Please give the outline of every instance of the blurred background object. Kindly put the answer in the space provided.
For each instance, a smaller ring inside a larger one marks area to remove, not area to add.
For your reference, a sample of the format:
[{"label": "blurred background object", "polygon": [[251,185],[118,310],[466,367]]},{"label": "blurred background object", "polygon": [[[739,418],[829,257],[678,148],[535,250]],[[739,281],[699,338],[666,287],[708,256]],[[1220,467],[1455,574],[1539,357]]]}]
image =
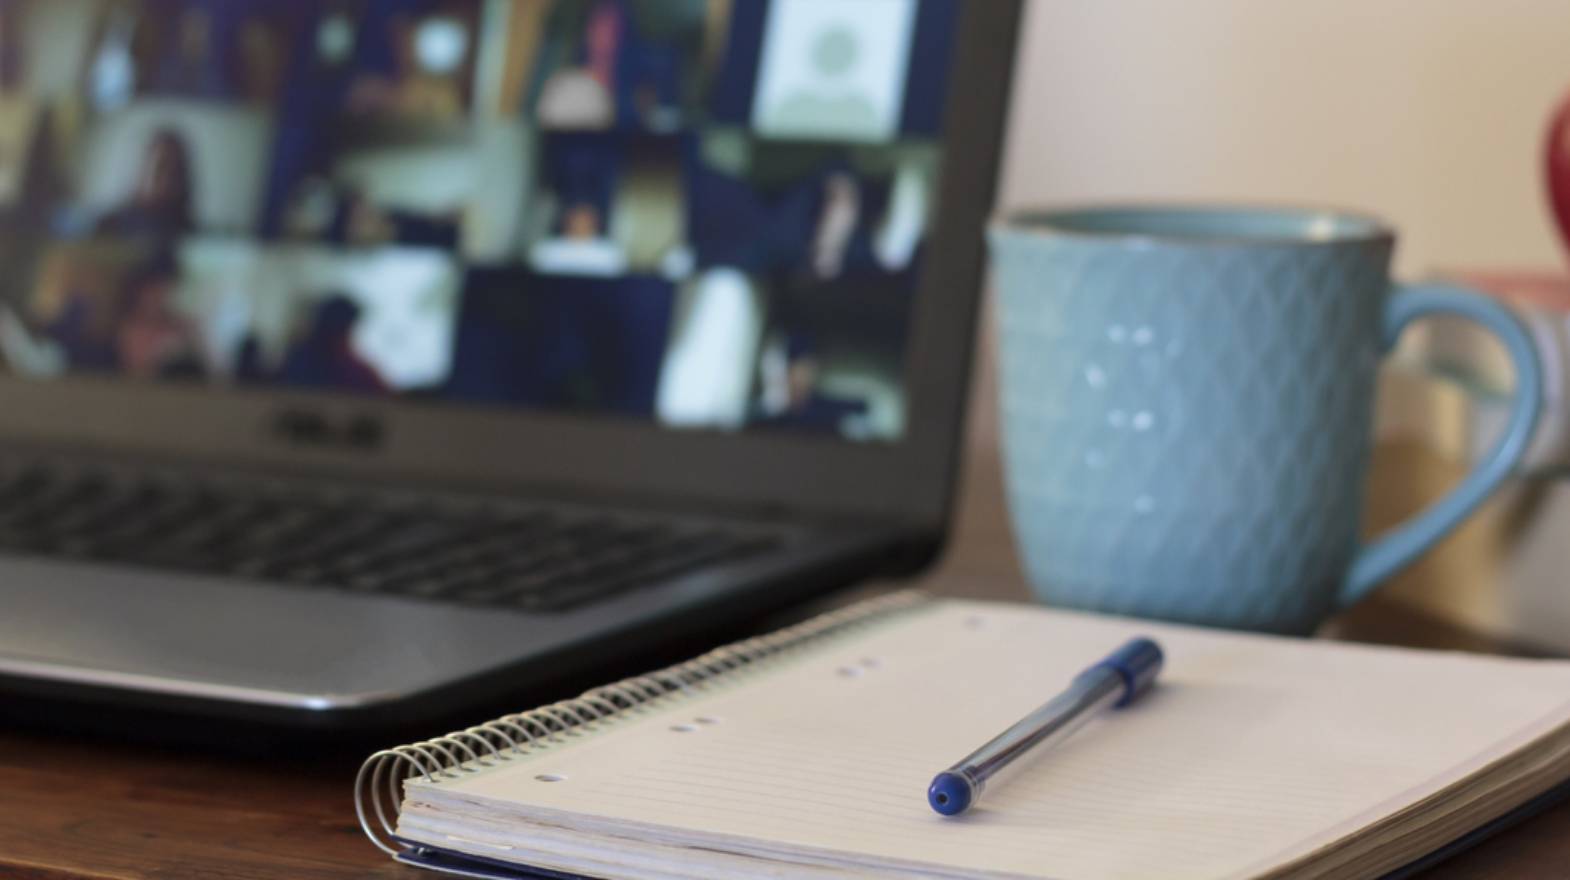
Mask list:
[{"label": "blurred background object", "polygon": [[1567,255],[1570,256],[1570,87],[1565,93],[1550,119],[1543,143],[1544,173],[1550,202]]}]

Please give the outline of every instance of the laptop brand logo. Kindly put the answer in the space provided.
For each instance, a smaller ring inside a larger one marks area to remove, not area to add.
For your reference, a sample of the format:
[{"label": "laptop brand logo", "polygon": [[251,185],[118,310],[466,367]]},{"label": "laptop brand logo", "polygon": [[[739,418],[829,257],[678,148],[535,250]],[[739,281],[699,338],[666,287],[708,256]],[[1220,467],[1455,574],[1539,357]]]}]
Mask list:
[{"label": "laptop brand logo", "polygon": [[319,411],[292,408],[277,412],[272,421],[271,432],[274,437],[294,445],[351,451],[374,451],[381,448],[385,439],[385,426],[382,420],[369,414],[353,414],[334,418]]}]

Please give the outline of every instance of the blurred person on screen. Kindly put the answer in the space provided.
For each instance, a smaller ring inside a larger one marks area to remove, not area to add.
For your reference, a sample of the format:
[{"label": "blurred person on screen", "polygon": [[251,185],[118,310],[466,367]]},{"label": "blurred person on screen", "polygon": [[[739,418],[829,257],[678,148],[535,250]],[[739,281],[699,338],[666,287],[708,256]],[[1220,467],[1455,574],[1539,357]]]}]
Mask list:
[{"label": "blurred person on screen", "polygon": [[117,314],[114,323],[114,362],[120,373],[133,378],[185,379],[202,378],[206,372],[200,352],[196,327],[176,309],[173,302],[179,279],[173,258],[163,257],[155,260],[131,274],[124,283],[116,301]]},{"label": "blurred person on screen", "polygon": [[362,315],[362,307],[346,294],[335,293],[319,302],[303,337],[288,352],[279,371],[279,380],[290,385],[368,394],[381,394],[389,391],[389,386],[374,366],[355,349],[352,335]]},{"label": "blurred person on screen", "polygon": [[163,128],[155,132],[148,142],[135,188],[127,202],[100,218],[96,229],[100,234],[113,236],[171,238],[191,231],[194,226],[194,194],[193,169],[190,149],[179,132],[171,128]]}]

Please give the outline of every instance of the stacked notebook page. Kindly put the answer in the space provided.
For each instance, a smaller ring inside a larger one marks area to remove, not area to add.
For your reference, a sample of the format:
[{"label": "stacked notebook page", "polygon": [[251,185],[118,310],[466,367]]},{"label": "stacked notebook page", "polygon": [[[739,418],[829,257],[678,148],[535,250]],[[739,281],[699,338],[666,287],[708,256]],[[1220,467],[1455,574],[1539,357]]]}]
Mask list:
[{"label": "stacked notebook page", "polygon": [[[594,878],[1003,877],[1059,878],[1377,877],[1420,859],[1542,795],[1570,777],[1570,662],[1505,659],[1228,633],[992,603],[929,600],[902,594],[654,674],[450,737],[383,753],[367,763],[357,795],[368,832],[406,861],[484,876],[509,876],[514,865]],[[932,776],[1037,707],[1086,666],[1135,634],[1159,640],[1168,660],[1157,689],[1138,704],[1095,720],[1061,746],[1033,755],[1025,770],[960,817],[939,817],[925,801]]]}]

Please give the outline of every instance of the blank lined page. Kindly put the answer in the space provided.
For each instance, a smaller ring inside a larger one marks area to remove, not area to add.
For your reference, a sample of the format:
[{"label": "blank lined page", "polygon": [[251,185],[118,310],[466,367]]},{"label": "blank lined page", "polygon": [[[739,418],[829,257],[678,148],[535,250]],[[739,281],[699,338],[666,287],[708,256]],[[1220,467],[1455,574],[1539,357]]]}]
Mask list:
[{"label": "blank lined page", "polygon": [[[1546,732],[1567,718],[1570,665],[1228,634],[990,603],[942,602],[803,652],[771,668],[622,721],[564,747],[452,782],[409,785],[411,801],[480,806],[483,812],[578,827],[563,815],[594,817],[600,831],[775,858],[804,854],[825,862],[1086,880],[1104,878],[1240,876],[1278,865],[1404,806]],[[924,800],[930,778],[1058,692],[1079,671],[1137,633],[1155,636],[1168,654],[1159,686],[1144,701],[1091,723],[1065,744],[1031,757],[1029,767],[958,818],[938,817]]]}]

